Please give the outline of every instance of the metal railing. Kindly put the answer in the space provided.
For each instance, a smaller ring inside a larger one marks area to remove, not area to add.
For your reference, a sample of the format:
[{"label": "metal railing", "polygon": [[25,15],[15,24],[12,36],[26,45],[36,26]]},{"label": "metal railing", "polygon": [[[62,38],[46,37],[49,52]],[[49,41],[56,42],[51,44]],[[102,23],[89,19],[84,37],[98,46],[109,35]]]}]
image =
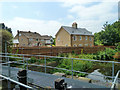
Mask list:
[{"label": "metal railing", "polygon": [[[43,67],[45,68],[45,72],[46,74],[46,69],[49,68],[58,69],[67,71],[71,71],[72,73],[71,75],[73,80],[73,73],[75,72],[80,73],[89,74],[91,73],[84,72],[78,71],[77,71],[73,69],[73,58],[74,60],[89,61],[95,62],[108,63],[112,63],[112,76],[104,76],[105,77],[108,78],[106,77],[111,78],[112,78],[112,82],[113,81],[115,77],[114,75],[115,71],[114,73],[115,66],[114,68],[115,65],[113,64],[120,64],[120,62],[110,61],[96,60],[85,59],[75,58],[61,57],[53,56],[39,55],[35,55],[23,54],[19,54],[5,53],[0,53],[2,56],[1,56],[0,57],[6,57],[11,58],[9,57],[22,59],[24,60],[13,61],[9,61],[3,64],[16,63],[17,63],[25,65],[26,64],[27,65],[26,69],[28,69],[28,65],[34,66],[38,66]],[[49,66],[46,64],[47,59],[45,58],[52,58],[67,59],[71,59],[71,70],[66,69],[62,68],[55,67]],[[38,57],[43,57],[44,59],[44,65],[29,64],[28,61],[31,59],[26,57],[29,57],[27,56],[33,57],[31,56]],[[17,55],[21,57],[8,56],[11,55]],[[102,75],[91,74],[91,75],[94,75],[103,77]],[[23,61],[23,63],[20,63],[20,61]],[[5,56],[2,55],[7,55]]]},{"label": "metal railing", "polygon": [[[31,90],[35,89],[31,87],[22,83],[21,83],[10,78],[2,75],[0,75],[0,77],[6,79],[8,81],[12,82],[16,84],[24,87],[30,90]],[[10,86],[7,87],[10,89]],[[8,83],[8,85],[9,85],[9,84]]]},{"label": "metal railing", "polygon": [[[117,87],[115,86],[120,83],[116,81],[118,81],[118,77],[120,73],[120,70],[119,70],[116,75],[111,87],[111,90],[115,90],[113,89]],[[119,89],[120,89],[120,88],[119,87]]]}]

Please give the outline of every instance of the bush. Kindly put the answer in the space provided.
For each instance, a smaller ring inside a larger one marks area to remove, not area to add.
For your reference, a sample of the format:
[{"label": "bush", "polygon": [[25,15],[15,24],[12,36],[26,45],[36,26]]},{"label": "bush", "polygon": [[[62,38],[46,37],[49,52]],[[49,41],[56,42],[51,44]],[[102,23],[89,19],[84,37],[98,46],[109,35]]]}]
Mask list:
[{"label": "bush", "polygon": [[110,49],[112,48],[107,48],[103,51],[98,52],[96,56],[93,57],[93,59],[102,60],[110,60],[115,59],[113,57],[117,51],[118,50]]},{"label": "bush", "polygon": [[32,58],[27,62],[30,63],[34,63],[38,60],[34,57],[30,57]]},{"label": "bush", "polygon": [[[73,70],[85,72],[91,69],[92,69],[93,63],[90,61],[85,61],[77,60],[73,60]],[[66,69],[71,70],[72,64],[72,60],[70,59],[61,59],[57,67],[61,68],[65,68]],[[67,54],[68,56],[68,58],[73,58],[77,56],[75,54],[71,55],[73,54]],[[72,73],[72,72],[68,71],[64,71],[64,73],[68,74],[66,75],[71,75]],[[78,73],[73,72],[73,74],[74,75],[78,75]],[[85,74],[79,74],[79,76],[85,76]],[[87,57],[92,57],[90,55]],[[65,54],[64,56],[66,56]]]}]

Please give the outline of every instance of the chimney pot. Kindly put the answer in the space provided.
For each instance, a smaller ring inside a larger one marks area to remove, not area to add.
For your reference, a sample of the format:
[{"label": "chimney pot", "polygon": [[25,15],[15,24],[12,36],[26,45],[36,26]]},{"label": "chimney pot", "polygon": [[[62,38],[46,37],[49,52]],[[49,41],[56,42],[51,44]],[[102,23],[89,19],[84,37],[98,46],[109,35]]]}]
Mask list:
[{"label": "chimney pot", "polygon": [[72,25],[73,28],[77,29],[77,23],[75,21]]}]

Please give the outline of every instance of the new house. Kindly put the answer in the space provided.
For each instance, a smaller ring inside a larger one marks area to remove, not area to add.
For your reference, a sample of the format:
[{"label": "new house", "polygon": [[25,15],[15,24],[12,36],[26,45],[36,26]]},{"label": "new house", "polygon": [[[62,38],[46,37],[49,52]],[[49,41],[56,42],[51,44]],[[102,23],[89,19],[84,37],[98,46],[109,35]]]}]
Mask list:
[{"label": "new house", "polygon": [[[17,34],[14,38],[14,43],[15,41],[14,46],[15,48],[16,46],[16,45],[20,47],[26,47],[39,46],[49,46],[53,43],[51,42],[52,36],[44,35],[40,35],[40,34],[36,32],[26,31],[19,31],[18,29]],[[18,44],[19,42],[19,46]]]},{"label": "new house", "polygon": [[56,46],[68,46],[79,47],[80,46],[81,47],[88,46],[92,47],[90,46],[94,46],[94,35],[92,34],[93,33],[84,28],[79,28],[78,29],[77,24],[75,21],[72,25],[72,27],[66,26],[61,26],[61,27],[58,32],[57,32],[55,36],[56,36]]}]

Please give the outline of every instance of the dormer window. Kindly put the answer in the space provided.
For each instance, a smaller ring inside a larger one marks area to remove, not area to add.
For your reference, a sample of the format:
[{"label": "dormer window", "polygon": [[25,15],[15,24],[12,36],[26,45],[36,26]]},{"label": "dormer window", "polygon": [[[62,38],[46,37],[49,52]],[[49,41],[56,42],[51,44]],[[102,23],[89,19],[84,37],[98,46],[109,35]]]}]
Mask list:
[{"label": "dormer window", "polygon": [[21,33],[18,35],[21,36]]}]

